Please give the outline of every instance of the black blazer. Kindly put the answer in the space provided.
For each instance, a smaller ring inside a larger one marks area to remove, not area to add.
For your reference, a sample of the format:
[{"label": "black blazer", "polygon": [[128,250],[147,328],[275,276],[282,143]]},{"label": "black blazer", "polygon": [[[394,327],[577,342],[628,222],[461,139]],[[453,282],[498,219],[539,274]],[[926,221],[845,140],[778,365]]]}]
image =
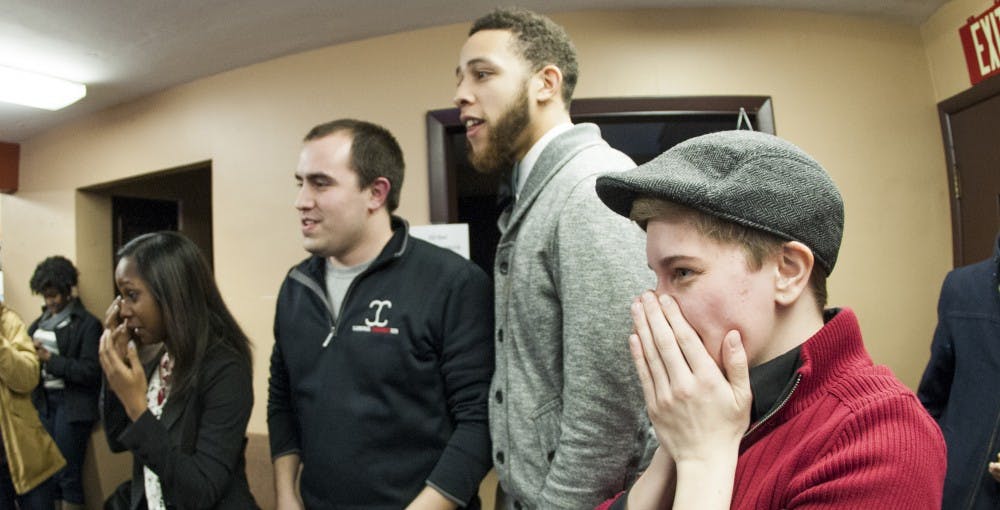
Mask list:
[{"label": "black blazer", "polygon": [[[71,307],[69,324],[55,330],[56,340],[60,353],[52,356],[45,366],[46,371],[64,380],[65,411],[69,422],[94,422],[99,418],[98,405],[98,396],[101,383],[101,372],[98,357],[99,342],[103,329],[101,323],[85,309],[79,299],[74,299],[67,306]],[[46,405],[43,385],[39,384],[31,395],[36,408],[43,412]],[[29,326],[28,333],[30,337],[38,328],[39,317]]]},{"label": "black blazer", "polygon": [[[246,428],[253,404],[251,367],[236,354],[221,346],[212,346],[206,354],[201,378],[184,400],[168,398],[159,421],[148,410],[132,424],[117,397],[105,385],[102,389],[102,408],[105,431],[112,451],[132,450],[134,456],[130,509],[145,509],[143,466],[148,466],[159,476],[167,509],[197,509],[242,510],[258,508],[250,492],[245,471]],[[147,376],[151,375],[161,356],[157,356],[146,367]]]},{"label": "black blazer", "polygon": [[955,269],[948,273],[943,283],[938,305],[938,321],[931,346],[931,355],[919,386],[918,397],[940,426],[946,442],[948,459],[944,488],[942,509],[982,510],[1000,508],[1000,486],[987,471],[987,462],[995,461],[1000,440],[1000,385],[1000,295],[1000,236],[994,244],[994,254],[991,259]]}]

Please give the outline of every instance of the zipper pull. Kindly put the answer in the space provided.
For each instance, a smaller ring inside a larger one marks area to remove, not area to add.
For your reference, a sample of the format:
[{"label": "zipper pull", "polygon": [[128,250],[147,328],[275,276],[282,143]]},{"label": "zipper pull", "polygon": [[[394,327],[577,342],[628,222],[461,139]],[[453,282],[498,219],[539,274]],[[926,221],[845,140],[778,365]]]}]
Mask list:
[{"label": "zipper pull", "polygon": [[322,345],[323,348],[327,347],[335,335],[336,332],[335,327],[331,327],[330,331],[328,335],[325,339]]}]

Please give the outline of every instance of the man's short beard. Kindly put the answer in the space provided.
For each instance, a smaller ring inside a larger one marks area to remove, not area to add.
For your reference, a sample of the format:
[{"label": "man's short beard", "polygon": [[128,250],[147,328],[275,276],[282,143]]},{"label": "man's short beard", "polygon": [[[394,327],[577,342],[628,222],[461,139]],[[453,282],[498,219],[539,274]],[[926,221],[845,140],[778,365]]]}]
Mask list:
[{"label": "man's short beard", "polygon": [[506,171],[511,169],[515,163],[516,142],[523,136],[530,122],[529,100],[527,92],[527,82],[519,95],[490,128],[487,143],[484,149],[478,154],[467,141],[470,162],[479,173],[491,174]]}]

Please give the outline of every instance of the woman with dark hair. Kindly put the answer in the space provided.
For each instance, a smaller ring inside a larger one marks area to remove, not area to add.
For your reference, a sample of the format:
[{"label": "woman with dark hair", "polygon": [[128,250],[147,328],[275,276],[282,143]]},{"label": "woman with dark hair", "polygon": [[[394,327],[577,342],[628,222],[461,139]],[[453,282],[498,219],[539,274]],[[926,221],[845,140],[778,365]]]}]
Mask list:
[{"label": "woman with dark hair", "polygon": [[30,394],[39,382],[39,362],[24,324],[20,317],[0,302],[0,440],[0,509],[43,510],[52,510],[54,506],[53,482],[51,477],[63,468],[65,462],[55,443],[43,427],[30,401]]},{"label": "woman with dark hair", "polygon": [[93,425],[98,419],[98,397],[101,379],[98,358],[98,345],[102,329],[99,320],[86,310],[72,292],[78,281],[78,271],[69,260],[61,256],[51,256],[39,263],[30,279],[30,287],[33,293],[41,295],[44,300],[41,316],[28,327],[28,334],[32,337],[42,371],[42,381],[32,394],[32,399],[46,429],[54,439],[67,462],[65,469],[56,475],[55,497],[63,510],[84,509],[84,496],[82,478],[82,466]]},{"label": "woman with dark hair", "polygon": [[[257,509],[247,483],[244,458],[245,432],[253,404],[250,342],[225,305],[205,260],[192,242],[178,233],[160,232],[137,237],[119,250],[115,278],[119,294],[108,310],[99,358],[106,377],[103,424],[113,451],[132,450],[134,461],[128,508],[156,510],[178,509]],[[146,363],[141,362],[137,349],[146,346],[156,352]]]}]

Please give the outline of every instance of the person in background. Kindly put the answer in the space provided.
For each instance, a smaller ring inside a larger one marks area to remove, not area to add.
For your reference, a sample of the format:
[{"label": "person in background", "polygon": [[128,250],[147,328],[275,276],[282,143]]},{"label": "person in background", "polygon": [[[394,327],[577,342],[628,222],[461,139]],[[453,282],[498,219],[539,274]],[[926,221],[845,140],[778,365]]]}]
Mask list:
[{"label": "person in background", "polygon": [[500,484],[499,509],[577,510],[589,507],[625,488],[645,466],[655,444],[637,384],[621,374],[632,371],[627,350],[618,339],[629,330],[627,307],[630,298],[651,284],[653,276],[641,261],[643,241],[641,229],[603,207],[593,189],[599,172],[635,166],[629,157],[606,144],[596,124],[573,124],[568,110],[578,75],[576,51],[565,30],[546,17],[521,9],[498,9],[476,20],[459,54],[453,103],[459,108],[473,166],[480,172],[510,175],[515,201],[499,217],[500,234],[494,265],[496,370],[490,392],[489,407],[494,463]]},{"label": "person in background", "polygon": [[42,381],[32,394],[32,399],[48,432],[55,440],[67,463],[65,469],[56,475],[55,497],[62,510],[83,510],[85,501],[82,479],[82,467],[93,425],[99,419],[98,400],[101,379],[98,358],[98,347],[102,329],[100,321],[85,309],[80,300],[72,294],[78,280],[78,271],[69,260],[61,256],[51,256],[39,263],[30,279],[30,287],[33,293],[41,295],[45,301],[42,313],[28,328],[28,333],[33,339],[42,371]]},{"label": "person in background", "polygon": [[940,508],[945,467],[945,447],[940,430],[912,393],[887,368],[874,365],[865,348],[857,318],[850,309],[826,308],[826,280],[838,259],[845,214],[839,190],[819,164],[798,147],[771,135],[740,130],[700,136],[683,142],[635,170],[609,173],[597,179],[597,193],[610,209],[637,222],[647,233],[647,262],[657,276],[656,290],[643,292],[631,305],[634,332],[627,340],[660,445],[648,469],[627,493],[602,505],[601,509],[653,510],[658,509],[869,509],[928,510]]},{"label": "person in background", "polygon": [[0,439],[0,510],[52,510],[54,506],[54,482],[52,477],[64,467],[66,463],[56,444],[42,426],[37,412],[31,403],[30,394],[39,382],[39,362],[26,328],[20,317],[0,301]]},{"label": "person in background", "polygon": [[[224,303],[206,261],[194,243],[176,232],[159,232],[136,237],[120,249],[114,277],[119,294],[108,308],[98,356],[105,376],[102,416],[109,445],[113,451],[131,450],[134,458],[133,473],[127,497],[130,510],[191,509],[243,510],[257,508],[246,479],[244,453],[246,428],[253,404],[251,344]],[[144,366],[137,352],[140,346],[161,344],[163,349]]]},{"label": "person in background", "polygon": [[493,368],[491,287],[488,276],[477,266],[453,252],[410,236],[406,221],[393,214],[399,203],[404,174],[403,154],[394,136],[382,126],[353,119],[341,119],[314,126],[305,137],[295,175],[300,188],[295,202],[304,247],[311,255],[290,270],[279,291],[276,308],[268,404],[268,425],[279,509],[479,509],[478,486],[490,467],[486,396]]},{"label": "person in background", "polygon": [[953,270],[944,279],[938,305],[938,322],[933,338],[930,357],[918,389],[918,396],[925,407],[941,426],[948,449],[948,467],[945,481],[943,510],[962,509],[976,510],[1000,508],[1000,418],[1000,275],[1000,236],[994,242],[994,255],[989,259]]}]

